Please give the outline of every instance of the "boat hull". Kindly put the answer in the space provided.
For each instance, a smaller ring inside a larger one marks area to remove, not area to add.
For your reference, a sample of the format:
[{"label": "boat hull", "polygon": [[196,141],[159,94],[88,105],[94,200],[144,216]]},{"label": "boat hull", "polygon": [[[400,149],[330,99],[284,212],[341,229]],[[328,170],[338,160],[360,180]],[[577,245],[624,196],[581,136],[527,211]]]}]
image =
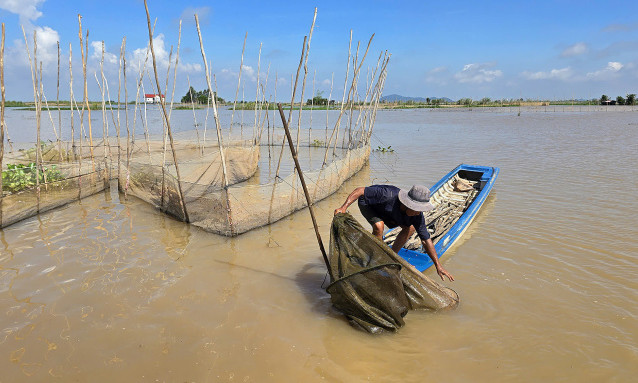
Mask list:
[{"label": "boat hull", "polygon": [[[472,177],[479,182],[480,192],[476,196],[470,205],[456,222],[435,244],[436,253],[439,258],[443,256],[462,236],[470,225],[490,193],[493,187],[495,181],[499,173],[499,168],[461,164],[447,174],[431,187],[431,194],[435,194],[444,185],[457,174],[461,174]],[[420,271],[424,271],[433,265],[432,261],[428,255],[419,251],[402,248],[398,254]]]}]

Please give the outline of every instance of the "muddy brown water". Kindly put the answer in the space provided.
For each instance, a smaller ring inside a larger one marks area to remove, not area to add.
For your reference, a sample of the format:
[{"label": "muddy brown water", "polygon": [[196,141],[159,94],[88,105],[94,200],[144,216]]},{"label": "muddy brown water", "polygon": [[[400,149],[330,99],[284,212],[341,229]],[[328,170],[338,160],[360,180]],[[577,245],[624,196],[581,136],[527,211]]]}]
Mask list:
[{"label": "muddy brown water", "polygon": [[[462,304],[451,312],[409,312],[405,327],[397,334],[373,336],[353,330],[339,313],[334,311],[324,290],[325,272],[307,209],[272,225],[229,240],[167,218],[137,199],[124,200],[114,189],[0,230],[0,382],[82,381],[251,382],[311,381],[351,382],[368,381],[401,382],[433,381],[464,382],[513,381],[632,382],[638,372],[638,219],[638,170],[638,113],[629,109],[538,108],[532,109],[507,109],[379,111],[372,147],[391,145],[395,153],[373,153],[368,167],[347,182],[336,194],[317,204],[318,223],[326,245],[332,213],[355,186],[389,182],[403,187],[419,182],[430,186],[460,162],[498,166],[502,170],[490,197],[462,240],[442,260],[457,281],[444,283],[459,292]],[[355,205],[349,210],[361,220]]]}]

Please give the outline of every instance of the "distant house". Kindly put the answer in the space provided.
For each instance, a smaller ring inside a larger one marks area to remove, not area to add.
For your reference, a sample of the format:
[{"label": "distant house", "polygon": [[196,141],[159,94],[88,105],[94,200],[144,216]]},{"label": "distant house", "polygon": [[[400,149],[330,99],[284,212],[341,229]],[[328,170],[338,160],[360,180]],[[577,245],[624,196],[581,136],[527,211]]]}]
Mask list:
[{"label": "distant house", "polygon": [[616,100],[604,100],[606,101],[601,101],[601,105],[616,105]]},{"label": "distant house", "polygon": [[164,95],[158,94],[145,94],[145,103],[160,103],[164,101],[165,97]]}]

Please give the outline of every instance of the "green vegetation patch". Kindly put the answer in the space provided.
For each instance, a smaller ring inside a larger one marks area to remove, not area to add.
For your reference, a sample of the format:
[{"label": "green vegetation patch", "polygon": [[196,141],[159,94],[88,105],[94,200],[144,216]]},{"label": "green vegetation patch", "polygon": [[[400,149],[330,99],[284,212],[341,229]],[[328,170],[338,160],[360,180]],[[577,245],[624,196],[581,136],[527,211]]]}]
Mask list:
[{"label": "green vegetation patch", "polygon": [[[8,169],[2,172],[2,179],[3,189],[11,193],[15,193],[36,186],[37,181],[36,170],[36,164],[32,162],[28,164],[7,164]],[[48,183],[58,181],[66,179],[65,178],[56,167],[55,165],[48,167],[43,167],[42,170],[39,174],[39,180],[40,184]]]}]

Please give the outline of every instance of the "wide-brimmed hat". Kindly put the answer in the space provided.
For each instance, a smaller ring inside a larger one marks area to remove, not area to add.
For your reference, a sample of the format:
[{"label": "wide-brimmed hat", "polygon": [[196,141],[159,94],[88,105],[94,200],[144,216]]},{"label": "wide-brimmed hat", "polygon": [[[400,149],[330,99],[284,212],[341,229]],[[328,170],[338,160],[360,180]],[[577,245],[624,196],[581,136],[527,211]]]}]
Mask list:
[{"label": "wide-brimmed hat", "polygon": [[422,212],[428,211],[433,209],[435,207],[429,202],[430,198],[430,190],[426,187],[422,185],[414,185],[409,191],[402,189],[399,192],[398,197],[401,203],[411,210]]}]

